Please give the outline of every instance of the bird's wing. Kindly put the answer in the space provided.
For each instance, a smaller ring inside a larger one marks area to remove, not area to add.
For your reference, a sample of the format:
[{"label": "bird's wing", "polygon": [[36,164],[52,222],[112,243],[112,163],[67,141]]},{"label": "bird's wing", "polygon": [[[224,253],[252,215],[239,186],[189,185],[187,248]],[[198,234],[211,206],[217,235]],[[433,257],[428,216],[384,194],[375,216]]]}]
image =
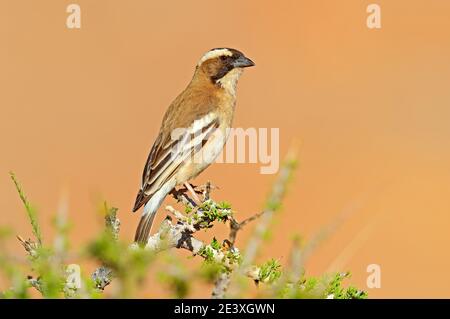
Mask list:
[{"label": "bird's wing", "polygon": [[208,113],[197,119],[187,128],[175,128],[166,132],[161,131],[158,136],[150,152],[143,172],[141,188],[138,193],[133,210],[133,212],[137,210],[148,201],[155,192],[166,182],[177,173],[182,164],[200,150],[201,148],[219,125],[219,120],[216,114],[212,113]]}]

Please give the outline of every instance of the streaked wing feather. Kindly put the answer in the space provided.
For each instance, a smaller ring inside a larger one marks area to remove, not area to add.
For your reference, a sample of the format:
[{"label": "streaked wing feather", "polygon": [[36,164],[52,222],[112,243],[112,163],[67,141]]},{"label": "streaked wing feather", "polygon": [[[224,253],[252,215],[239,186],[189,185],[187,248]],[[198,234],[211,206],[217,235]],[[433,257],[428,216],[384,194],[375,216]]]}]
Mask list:
[{"label": "streaked wing feather", "polygon": [[141,189],[137,196],[133,211],[137,210],[148,201],[151,197],[162,185],[176,174],[182,164],[186,160],[199,150],[214,129],[218,127],[219,123],[217,117],[209,115],[197,120],[182,134],[175,139],[169,134],[163,137],[160,132],[151,150],[146,163],[143,176]]}]

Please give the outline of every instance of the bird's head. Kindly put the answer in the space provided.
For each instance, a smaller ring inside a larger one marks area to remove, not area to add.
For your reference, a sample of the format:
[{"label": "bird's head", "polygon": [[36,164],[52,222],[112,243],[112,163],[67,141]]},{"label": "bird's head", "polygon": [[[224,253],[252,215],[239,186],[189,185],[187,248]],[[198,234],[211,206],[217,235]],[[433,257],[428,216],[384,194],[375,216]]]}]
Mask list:
[{"label": "bird's head", "polygon": [[221,86],[227,89],[234,89],[237,81],[242,72],[243,68],[254,66],[254,62],[248,58],[241,52],[237,50],[229,48],[215,48],[204,54],[197,64],[197,71],[208,77],[213,83]]}]

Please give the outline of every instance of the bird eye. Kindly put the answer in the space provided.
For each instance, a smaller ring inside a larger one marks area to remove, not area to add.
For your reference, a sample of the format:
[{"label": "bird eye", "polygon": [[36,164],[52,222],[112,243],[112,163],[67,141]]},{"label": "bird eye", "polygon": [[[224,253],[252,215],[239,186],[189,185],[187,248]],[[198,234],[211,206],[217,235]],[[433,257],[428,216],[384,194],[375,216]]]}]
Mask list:
[{"label": "bird eye", "polygon": [[227,60],[227,57],[223,55],[221,56],[220,57],[221,61],[223,61]]}]

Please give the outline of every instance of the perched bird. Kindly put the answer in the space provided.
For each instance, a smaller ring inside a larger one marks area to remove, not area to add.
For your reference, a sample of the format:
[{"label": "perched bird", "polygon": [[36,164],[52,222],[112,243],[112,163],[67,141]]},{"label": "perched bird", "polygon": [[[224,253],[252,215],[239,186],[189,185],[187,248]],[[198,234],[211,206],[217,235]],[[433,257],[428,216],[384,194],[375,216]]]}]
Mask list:
[{"label": "perched bird", "polygon": [[188,181],[194,178],[213,162],[220,153],[227,139],[229,129],[232,123],[236,100],[236,90],[237,82],[244,68],[256,65],[240,51],[229,48],[215,48],[203,55],[197,65],[192,79],[186,88],[172,103],[167,110],[163,118],[159,133],[150,152],[143,172],[141,187],[138,193],[133,210],[134,213],[144,204],[144,210],[135,235],[135,241],[141,244],[146,244],[155,215],[164,198],[178,185],[185,184],[188,189],[192,190]]}]

